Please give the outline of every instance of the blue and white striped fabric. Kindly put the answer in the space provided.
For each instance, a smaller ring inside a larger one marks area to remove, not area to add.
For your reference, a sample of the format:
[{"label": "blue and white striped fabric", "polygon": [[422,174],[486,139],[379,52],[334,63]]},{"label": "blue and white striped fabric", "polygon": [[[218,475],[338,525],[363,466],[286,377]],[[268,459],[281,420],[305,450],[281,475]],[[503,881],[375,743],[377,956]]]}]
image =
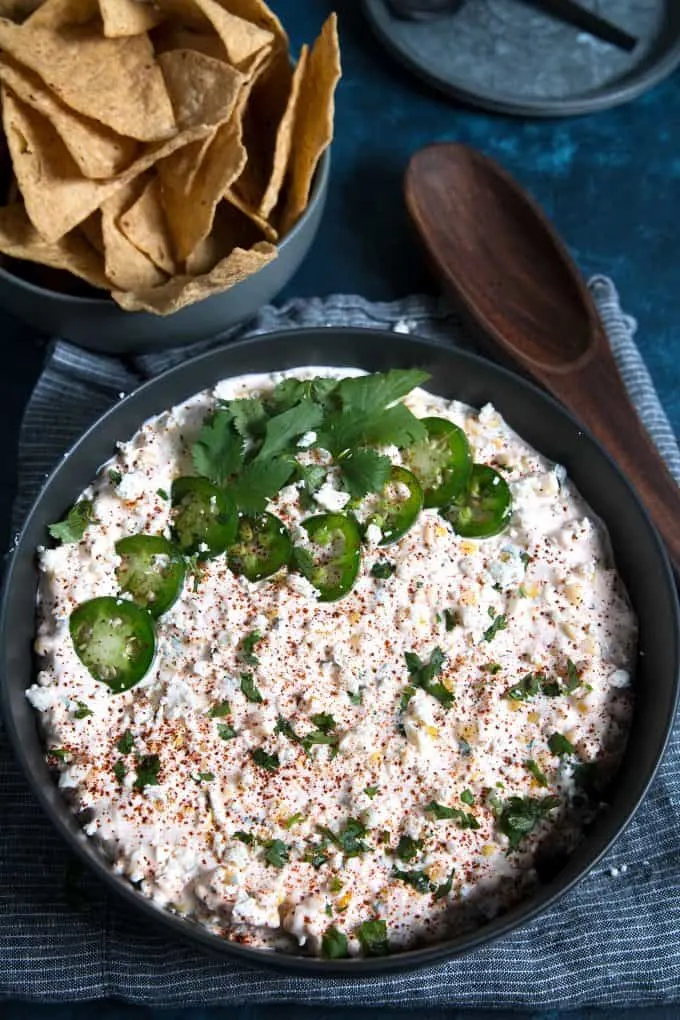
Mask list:
[{"label": "blue and white striped fabric", "polygon": [[[444,965],[414,973],[373,979],[324,981],[251,970],[207,956],[151,927],[103,889],[93,876],[75,874],[67,849],[38,808],[0,731],[0,998],[64,1001],[116,996],[134,1002],[168,1006],[286,1002],[386,1006],[570,1007],[680,1003],[680,734],[676,733],[646,804],[606,860],[549,912],[501,942]],[[19,524],[52,465],[92,421],[135,385],[210,345],[126,361],[93,355],[61,342],[54,345],[27,409],[21,437],[19,494],[15,512]],[[343,325],[392,328],[404,320],[411,332],[452,344],[464,342],[454,315],[441,303],[416,296],[393,304],[370,304],[359,298],[339,296],[325,300],[295,301],[280,309],[265,308],[249,333],[304,326]],[[680,452],[633,339],[635,323],[621,312],[614,286],[603,277],[590,281],[615,355],[634,402],[676,478],[680,479]]]}]

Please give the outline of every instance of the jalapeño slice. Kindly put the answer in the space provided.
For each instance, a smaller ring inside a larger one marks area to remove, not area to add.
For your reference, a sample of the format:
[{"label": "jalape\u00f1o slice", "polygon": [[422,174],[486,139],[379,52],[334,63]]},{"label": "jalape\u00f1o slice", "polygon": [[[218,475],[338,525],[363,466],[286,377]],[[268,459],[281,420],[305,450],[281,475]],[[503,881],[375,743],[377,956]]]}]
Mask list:
[{"label": "jalape\u00f1o slice", "polygon": [[504,478],[492,468],[486,465],[474,464],[467,487],[455,500],[442,510],[443,515],[450,523],[457,534],[465,538],[486,538],[494,536],[504,530],[512,512],[512,504],[510,490]]},{"label": "jalape\u00f1o slice", "polygon": [[189,555],[198,553],[201,559],[213,558],[223,552],[236,536],[237,516],[234,502],[225,492],[204,478],[196,477],[179,477],[172,482],[171,499],[174,513],[173,538],[183,553]]},{"label": "jalape\u00f1o slice", "polygon": [[69,624],[70,635],[77,655],[95,680],[105,683],[114,694],[129,690],[141,680],[150,668],[155,654],[155,632],[153,620],[149,612],[130,601],[112,597],[97,597],[80,604],[71,613]]},{"label": "jalape\u00f1o slice", "polygon": [[427,438],[405,451],[408,466],[419,480],[424,491],[424,508],[438,507],[446,505],[464,489],[469,479],[472,466],[472,460],[468,441],[464,431],[453,423],[445,419],[437,417],[426,417],[421,420],[427,431]]},{"label": "jalape\u00f1o slice", "polygon": [[116,543],[115,550],[122,560],[115,573],[121,589],[130,595],[136,603],[149,611],[155,618],[168,610],[178,598],[183,586],[186,568],[184,559],[177,547],[161,536],[139,534],[123,538]]},{"label": "jalape\u00f1o slice", "polygon": [[377,508],[367,523],[374,523],[381,529],[382,535],[380,545],[387,545],[396,542],[411,528],[423,507],[423,491],[418,480],[412,472],[402,467],[393,466],[388,480],[379,499]]},{"label": "jalape\u00f1o slice", "polygon": [[358,525],[354,518],[340,513],[330,513],[312,516],[303,521],[302,526],[317,549],[296,546],[293,551],[295,562],[302,573],[319,592],[319,601],[327,602],[339,599],[350,590],[356,578],[360,564],[360,549],[361,537]]},{"label": "jalape\u00f1o slice", "polygon": [[245,515],[239,518],[236,537],[227,552],[229,568],[236,574],[245,576],[249,581],[254,582],[270,576],[291,560],[292,546],[287,529],[277,517],[267,511],[253,515]]}]

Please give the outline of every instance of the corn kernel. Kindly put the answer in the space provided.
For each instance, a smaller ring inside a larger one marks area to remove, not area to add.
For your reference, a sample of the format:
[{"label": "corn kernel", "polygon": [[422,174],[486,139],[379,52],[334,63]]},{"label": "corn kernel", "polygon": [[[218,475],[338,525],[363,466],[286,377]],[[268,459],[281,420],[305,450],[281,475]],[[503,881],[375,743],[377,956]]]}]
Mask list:
[{"label": "corn kernel", "polygon": [[538,724],[540,721],[540,716],[538,712],[531,710],[527,715],[527,721],[533,724]]},{"label": "corn kernel", "polygon": [[563,632],[566,636],[572,640],[577,640],[579,635],[579,631],[577,627],[573,624],[568,622],[563,622],[561,625]]},{"label": "corn kernel", "polygon": [[438,737],[439,733],[439,729],[435,726],[431,725],[425,725],[424,728],[425,732],[431,737],[434,738]]},{"label": "corn kernel", "polygon": [[496,847],[492,844],[485,844],[481,849],[481,855],[485,857],[490,857],[494,855],[496,851]]},{"label": "corn kernel", "polygon": [[464,541],[460,543],[461,552],[466,555],[470,555],[475,553],[478,547],[474,542]]},{"label": "corn kernel", "polygon": [[352,898],[352,894],[348,891],[341,896],[336,902],[336,905],[339,910],[343,910],[347,908]]},{"label": "corn kernel", "polygon": [[570,583],[565,586],[565,593],[570,603],[576,606],[580,606],[583,601],[583,586],[578,583]]}]

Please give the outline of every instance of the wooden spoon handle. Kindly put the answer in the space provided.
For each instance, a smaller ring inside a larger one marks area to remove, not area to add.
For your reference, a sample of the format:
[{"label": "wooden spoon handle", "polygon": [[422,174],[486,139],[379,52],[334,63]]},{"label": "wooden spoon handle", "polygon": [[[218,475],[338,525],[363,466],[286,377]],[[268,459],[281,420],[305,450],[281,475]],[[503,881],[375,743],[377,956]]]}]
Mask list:
[{"label": "wooden spoon handle", "polygon": [[603,327],[598,323],[596,340],[589,358],[563,372],[544,366],[537,366],[516,355],[516,360],[570,409],[604,446],[635,488],[665,542],[676,572],[680,578],[680,490],[635,410],[614,360]]}]

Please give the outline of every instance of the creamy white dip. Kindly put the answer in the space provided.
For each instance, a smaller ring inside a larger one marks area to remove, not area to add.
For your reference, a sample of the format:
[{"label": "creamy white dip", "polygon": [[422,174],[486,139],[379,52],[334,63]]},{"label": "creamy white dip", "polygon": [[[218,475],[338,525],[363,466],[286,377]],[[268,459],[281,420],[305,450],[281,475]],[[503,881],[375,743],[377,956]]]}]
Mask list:
[{"label": "creamy white dip", "polygon": [[[512,491],[514,513],[504,533],[485,540],[460,539],[435,509],[425,510],[399,543],[381,548],[378,528],[369,529],[359,576],[351,593],[338,602],[320,603],[310,582],[292,571],[253,584],[229,572],[224,555],[209,561],[157,625],[158,651],[151,671],[133,690],[115,695],[90,675],[75,653],[67,625],[74,606],[96,596],[117,595],[115,541],[138,532],[169,535],[170,501],[164,497],[176,476],[194,473],[188,450],[214,401],[265,392],[284,377],[356,374],[343,369],[307,369],[226,380],[143,425],[104,467],[83,496],[94,501],[94,518],[80,542],[40,550],[39,626],[35,645],[43,666],[27,697],[40,714],[48,748],[59,748],[59,785],[114,869],[158,904],[198,920],[214,933],[250,945],[320,954],[323,934],[331,926],[346,935],[351,956],[362,952],[357,931],[363,922],[384,919],[392,951],[428,942],[482,923],[522,897],[539,881],[542,858],[573,849],[594,806],[578,793],[576,764],[597,761],[604,776],[612,773],[624,747],[632,704],[630,679],[636,632],[634,617],[610,557],[606,533],[560,469],[515,435],[490,404],[478,411],[415,389],[404,401],[416,415],[446,417],[465,429],[475,459],[501,470]],[[410,680],[404,653],[415,652],[426,662],[437,646],[447,656],[439,679],[456,697],[448,711],[424,689],[417,689],[402,712],[399,704]],[[539,799],[550,795],[560,799],[513,851],[497,817],[511,797]],[[570,662],[579,673],[573,692],[511,700],[506,693],[531,672],[566,683]],[[282,716],[303,736],[313,730],[312,715],[332,714],[339,747],[319,745],[306,750],[275,729]],[[287,486],[269,506],[300,540],[302,511],[296,486]],[[351,857],[317,831],[323,825],[341,836],[350,818],[364,825],[366,850]],[[150,753],[160,756],[158,784],[135,789],[135,761]],[[228,699],[235,739],[223,740],[210,708]],[[341,508],[347,499],[330,481],[317,494],[318,511]],[[279,757],[280,767],[269,772],[253,763],[249,751],[261,747]],[[246,700],[239,679],[245,668],[252,673],[263,703]],[[257,629],[256,665],[243,665],[242,640]],[[559,757],[547,744],[555,732],[567,738],[576,754]],[[456,817],[439,819],[425,808],[432,802],[460,810]],[[387,560],[396,567],[389,579],[372,576],[373,564]],[[285,844],[287,861],[266,859],[273,839]],[[116,745],[129,730],[134,747],[123,755]],[[299,442],[301,459],[313,441],[308,435]],[[114,772],[122,759],[125,773],[121,783]]]}]

